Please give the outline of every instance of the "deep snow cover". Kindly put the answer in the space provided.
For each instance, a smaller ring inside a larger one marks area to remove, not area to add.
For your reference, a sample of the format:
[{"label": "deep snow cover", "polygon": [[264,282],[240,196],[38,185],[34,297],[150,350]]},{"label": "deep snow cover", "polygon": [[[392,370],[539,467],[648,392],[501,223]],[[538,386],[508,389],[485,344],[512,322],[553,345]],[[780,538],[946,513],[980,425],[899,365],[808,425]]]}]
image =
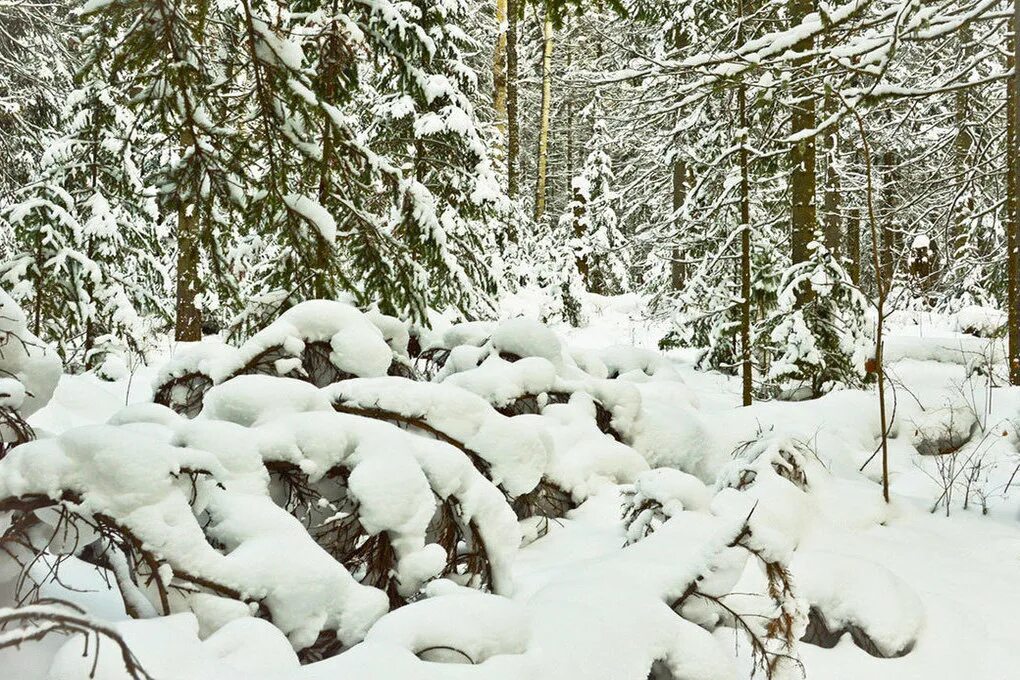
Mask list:
[{"label": "deep snow cover", "polygon": [[[37,440],[14,447],[0,461],[0,531],[0,607],[37,597],[69,600],[82,612],[40,604],[33,623],[0,608],[7,635],[33,636],[55,611],[120,636],[145,672],[158,680],[370,678],[524,680],[539,678],[722,680],[761,677],[999,680],[1020,669],[1015,613],[1020,607],[1020,508],[1017,489],[1019,391],[1001,386],[1001,340],[988,337],[996,315],[971,307],[951,316],[894,315],[887,353],[895,416],[889,433],[893,502],[882,502],[876,449],[880,431],[875,390],[841,390],[808,402],[765,402],[739,408],[739,384],[724,375],[696,370],[694,353],[653,349],[663,331],[643,318],[643,299],[591,297],[589,325],[580,329],[550,328],[529,319],[526,300],[507,300],[504,322],[439,325],[429,331],[339,302],[314,301],[294,308],[238,348],[215,338],[171,349],[166,363],[108,375],[63,375],[41,347],[3,355],[0,406],[27,415]],[[129,676],[118,644],[64,633],[0,652],[0,676],[31,680],[120,680]]]}]

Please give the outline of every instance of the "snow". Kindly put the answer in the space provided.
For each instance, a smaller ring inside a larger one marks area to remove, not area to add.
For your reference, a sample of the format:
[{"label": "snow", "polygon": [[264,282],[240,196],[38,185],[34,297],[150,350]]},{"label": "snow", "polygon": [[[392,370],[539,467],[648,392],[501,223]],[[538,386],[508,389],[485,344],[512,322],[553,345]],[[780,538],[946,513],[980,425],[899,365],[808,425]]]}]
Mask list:
[{"label": "snow", "polygon": [[490,467],[490,478],[514,497],[533,490],[548,465],[549,448],[533,424],[501,415],[484,399],[471,392],[449,384],[422,383],[402,378],[393,377],[346,380],[324,389],[332,402],[356,409],[378,409],[421,422],[448,438],[452,438],[482,458]]},{"label": "snow", "polygon": [[249,376],[239,376],[209,390],[205,397],[202,416],[210,419],[221,420],[248,427],[284,414],[331,410],[328,400],[312,385],[295,379],[253,375]]},{"label": "snow", "polygon": [[493,354],[476,367],[449,376],[444,382],[464,389],[479,395],[490,403],[498,407],[506,406],[517,399],[530,395],[537,395],[551,391],[556,381],[556,370],[554,365],[546,359],[538,357],[529,357],[510,363]]},{"label": "snow", "polygon": [[243,365],[268,349],[278,346],[291,355],[299,355],[306,343],[327,342],[332,349],[330,360],[339,370],[362,377],[371,377],[385,374],[392,360],[392,351],[378,327],[360,311],[347,303],[321,300],[312,300],[295,305],[283,313],[278,319],[247,341],[239,348],[235,366]]},{"label": "snow", "polygon": [[21,381],[11,378],[2,378],[0,381],[0,408],[6,408],[16,410],[22,408],[26,398],[26,391],[24,386]]},{"label": "snow", "polygon": [[554,363],[559,362],[562,350],[558,339],[552,330],[537,321],[521,317],[500,324],[493,332],[491,336],[491,341],[494,347],[498,352],[511,354],[520,357],[542,357]]},{"label": "snow", "polygon": [[[179,348],[160,378],[198,371],[216,377],[191,420],[150,401],[148,366],[106,382],[91,374],[62,377],[49,405],[30,419],[43,436],[0,459],[0,500],[13,494],[80,495],[75,512],[115,516],[161,559],[160,578],[176,584],[193,574],[231,585],[243,598],[206,591],[170,597],[171,616],[125,621],[124,603],[84,561],[68,556],[61,581],[99,592],[75,593],[35,568],[47,595],[67,596],[114,625],[153,676],[163,679],[325,680],[333,677],[516,680],[571,677],[617,680],[663,677],[740,680],[752,677],[749,638],[712,598],[719,598],[757,627],[776,614],[761,558],[789,565],[794,595],[783,603],[798,638],[808,630],[808,611],[841,637],[832,648],[799,641],[794,650],[809,678],[970,678],[998,680],[1020,664],[1012,622],[1020,600],[1014,586],[1020,502],[1008,484],[1018,461],[1015,418],[1020,392],[990,384],[975,358],[1002,372],[998,340],[961,334],[955,315],[933,316],[924,325],[892,319],[887,368],[897,382],[890,446],[891,504],[883,503],[879,481],[877,405],[873,388],[841,390],[804,402],[760,402],[742,409],[735,379],[695,370],[691,354],[656,352],[654,327],[633,321],[640,302],[599,299],[589,327],[545,327],[517,314],[502,323],[457,325],[424,333],[390,317],[336,303],[309,306],[281,319],[243,352],[252,357],[272,346],[297,359],[308,342],[327,342],[348,376],[321,388],[291,371],[235,376],[239,351],[211,339]],[[389,537],[400,607],[312,540],[308,527],[352,512],[367,535]],[[450,569],[430,527],[440,502],[450,501],[484,543],[492,570],[491,588]],[[58,649],[59,637],[28,652],[0,653],[0,665],[15,658],[25,677],[85,680],[94,662],[77,636]],[[533,518],[519,524],[509,502],[545,481],[565,489],[576,507],[535,532]],[[428,346],[454,350],[434,382],[386,376],[392,358],[405,355],[412,331]],[[292,513],[281,507],[279,464],[293,464],[324,502]],[[338,656],[300,666],[296,654],[323,631],[339,633],[346,648]],[[95,678],[123,680],[118,650],[102,643]],[[144,584],[128,595],[136,608],[162,614],[158,592]],[[336,352],[335,335],[347,332],[366,348],[356,355]],[[499,412],[524,396],[536,399],[522,416]],[[58,515],[39,511],[40,528],[56,526]],[[2,597],[17,570],[1,569]],[[20,382],[0,385],[15,405]],[[73,545],[61,539],[50,550],[69,551]],[[252,617],[257,600],[268,619]],[[944,475],[954,492],[944,499]],[[794,667],[777,677],[801,677]]]},{"label": "snow", "polygon": [[916,250],[929,248],[931,243],[930,239],[927,235],[923,234],[916,234],[911,243],[911,249]]},{"label": "snow", "polygon": [[[62,370],[61,362],[55,351],[44,344],[27,329],[27,321],[23,312],[5,291],[0,288],[0,374],[9,380],[15,380],[22,384],[23,395],[19,390],[19,412],[26,417],[42,408],[52,397]],[[13,392],[18,390],[8,383],[7,389]]]},{"label": "snow", "polygon": [[968,306],[959,310],[955,316],[955,331],[984,338],[993,337],[1005,327],[1006,321],[1006,315],[998,310],[975,306]]}]

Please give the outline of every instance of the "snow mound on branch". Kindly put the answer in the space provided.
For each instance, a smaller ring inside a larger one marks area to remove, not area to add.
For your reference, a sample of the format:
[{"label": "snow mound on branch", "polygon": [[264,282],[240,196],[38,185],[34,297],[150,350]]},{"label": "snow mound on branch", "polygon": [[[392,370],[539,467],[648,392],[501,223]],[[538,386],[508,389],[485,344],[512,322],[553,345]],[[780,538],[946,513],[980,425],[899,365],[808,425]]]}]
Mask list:
[{"label": "snow mound on branch", "polygon": [[568,379],[556,381],[555,391],[571,394],[582,392],[587,394],[598,404],[607,411],[610,417],[609,427],[627,441],[635,435],[637,423],[642,411],[642,393],[636,384],[625,380],[586,378],[579,380]]},{"label": "snow mound on branch", "polygon": [[423,349],[433,349],[440,348],[449,350],[459,346],[468,346],[481,347],[489,340],[495,327],[492,322],[464,322],[452,325],[440,332],[427,333],[423,339]]},{"label": "snow mound on branch", "polygon": [[158,371],[152,383],[155,402],[172,408],[176,411],[192,417],[201,410],[205,393],[218,379],[222,379],[231,366],[237,365],[237,349],[214,338],[208,338],[201,341],[187,345],[180,351]]},{"label": "snow mound on branch", "polygon": [[410,339],[411,323],[383,314],[377,310],[371,310],[365,313],[365,317],[378,329],[387,343],[395,354],[407,358]]},{"label": "snow mound on branch", "polygon": [[[554,335],[539,324],[522,318],[497,325],[488,340],[472,339],[482,344],[451,347],[448,358],[434,380],[473,392],[505,414],[536,413],[545,415],[553,406],[584,393],[596,406],[594,416],[598,429],[637,451],[653,467],[667,466],[690,472],[711,483],[727,458],[709,443],[709,433],[696,412],[697,398],[685,384],[670,359],[657,352],[629,347],[614,347],[583,359],[587,371],[579,366]],[[550,477],[582,499],[588,495],[579,476],[562,467]],[[618,482],[627,483],[637,469],[625,464],[631,471],[611,476]],[[569,457],[556,455],[561,464]],[[594,460],[590,457],[586,464],[591,469]]]},{"label": "snow mound on branch", "polygon": [[555,333],[545,325],[537,321],[521,317],[499,324],[492,333],[491,340],[492,346],[498,353],[510,355],[522,358],[527,357],[538,357],[546,359],[554,364],[562,361],[562,346]]},{"label": "snow mound on branch", "polygon": [[1007,321],[1006,314],[999,310],[991,308],[976,306],[968,306],[959,310],[953,317],[953,324],[957,332],[981,338],[990,338],[1000,334],[1005,327]]},{"label": "snow mound on branch", "polygon": [[[473,523],[484,542],[495,592],[512,592],[510,569],[521,536],[515,517],[498,489],[478,472],[464,453],[447,443],[414,436],[390,424],[336,412],[291,413],[268,420],[252,431],[262,459],[267,462],[288,462],[300,468],[314,483],[339,466],[350,470],[350,492],[358,501],[359,519],[370,534],[387,531],[401,562],[398,568],[401,594],[409,595],[447,566],[444,560],[435,561],[437,546],[426,543],[428,525],[437,509],[432,492],[441,499],[456,498],[464,524]],[[404,566],[410,571],[400,573]]]},{"label": "snow mound on branch", "polygon": [[713,500],[713,508],[729,507],[734,512],[748,512],[753,508],[750,525],[758,535],[769,540],[774,547],[792,551],[800,544],[818,513],[816,498],[808,492],[814,483],[829,479],[829,474],[808,447],[797,439],[781,433],[760,433],[757,438],[744,443],[735,453],[734,460],[720,471],[715,487],[717,494]]},{"label": "snow mound on branch", "polygon": [[[209,636],[201,636],[199,622],[193,614],[183,613],[154,619],[125,621],[114,625],[133,653],[142,659],[146,672],[161,680],[242,680],[266,673],[287,677],[299,669],[298,659],[284,637],[268,622],[253,617],[231,621]],[[82,639],[74,637],[62,646],[52,662],[48,677],[52,680],[128,680],[119,648],[111,644],[101,644],[95,651],[95,667],[93,671],[93,655],[82,655]]]},{"label": "snow mound on branch", "polygon": [[812,607],[814,616],[820,616],[828,631],[837,636],[850,631],[857,644],[873,655],[884,657],[902,656],[911,650],[921,631],[925,618],[922,604],[909,585],[883,566],[863,559],[820,551],[796,553],[791,567],[799,593]]},{"label": "snow mound on branch", "polygon": [[578,391],[571,396],[569,402],[561,404],[550,404],[543,409],[541,419],[534,416],[520,416],[520,418],[534,418],[536,427],[544,427],[553,440],[553,454],[546,475],[560,487],[571,494],[575,502],[580,503],[608,484],[627,484],[648,469],[648,463],[639,453],[600,431],[595,423],[596,411],[595,403],[589,394]]},{"label": "snow mound on branch", "polygon": [[657,468],[641,474],[634,482],[634,490],[640,497],[655,501],[662,505],[668,517],[685,510],[700,511],[708,510],[713,495],[705,484],[692,475],[669,468]]},{"label": "snow mound on branch", "polygon": [[[299,357],[308,343],[328,343],[331,348],[330,361],[340,371],[359,377],[371,377],[385,375],[393,359],[393,353],[379,328],[358,309],[346,303],[326,300],[310,300],[291,307],[275,321],[252,337],[239,348],[234,370],[239,371],[266,351],[279,347],[294,358]],[[281,375],[290,371],[282,369]]]},{"label": "snow mound on branch", "polygon": [[948,405],[942,408],[930,409],[919,413],[911,417],[910,422],[913,426],[910,436],[911,443],[921,455],[938,455],[956,452],[970,440],[979,425],[973,409],[965,405]]},{"label": "snow mound on branch", "polygon": [[224,420],[248,427],[284,414],[332,410],[328,398],[314,386],[301,380],[260,375],[243,375],[211,388],[205,396],[202,417],[218,420]]},{"label": "snow mound on branch", "polygon": [[497,408],[506,406],[525,396],[538,395],[550,392],[556,384],[557,373],[554,365],[546,359],[537,357],[524,358],[518,361],[508,362],[496,355],[492,355],[475,368],[454,374],[446,378],[444,382],[457,386],[479,395]]},{"label": "snow mound on branch", "polygon": [[137,403],[123,408],[116,412],[108,419],[107,424],[112,425],[126,425],[150,423],[170,428],[177,426],[181,421],[181,416],[168,407],[153,403]]},{"label": "snow mound on branch", "polygon": [[193,418],[201,410],[205,394],[210,387],[240,375],[267,375],[300,379],[321,387],[344,378],[384,376],[391,371],[414,376],[408,349],[410,340],[410,324],[373,310],[364,313],[344,302],[325,300],[311,300],[294,306],[238,348],[214,340],[205,340],[186,347],[159,371],[154,381],[155,400]]},{"label": "snow mound on branch", "polygon": [[6,408],[14,410],[20,409],[24,404],[26,397],[26,389],[22,382],[13,378],[0,378],[0,408]]},{"label": "snow mound on branch", "polygon": [[656,531],[670,518],[686,510],[702,511],[708,510],[713,495],[701,481],[689,474],[668,468],[657,468],[642,473],[635,478],[634,483],[623,489],[624,506],[623,515],[628,545],[634,543]]},{"label": "snow mound on branch", "polygon": [[[441,498],[458,498],[464,523],[474,521],[483,540],[497,592],[510,591],[509,566],[520,537],[515,518],[498,490],[476,470],[469,457],[449,443],[416,436],[390,424],[355,415],[335,413],[331,403],[351,391],[354,397],[376,405],[391,398],[395,413],[409,408],[431,392],[433,409],[428,416],[487,453],[510,482],[525,485],[537,483],[547,454],[543,441],[493,411],[473,395],[442,386],[416,383],[399,378],[354,379],[320,390],[303,381],[265,376],[239,376],[210,390],[200,420],[224,420],[252,428],[263,460],[293,463],[315,482],[338,465],[350,469],[350,492],[358,502],[360,522],[371,535],[387,530],[405,567],[418,573],[406,573],[402,586],[404,594],[411,594],[427,579],[437,575],[444,564],[435,560],[436,547],[425,548],[425,532],[436,510],[433,491]],[[470,420],[471,411],[457,412],[465,407],[486,416],[476,424]],[[438,397],[452,394],[456,401],[451,405]]]},{"label": "snow mound on branch", "polygon": [[156,388],[178,379],[194,374],[204,375],[214,380],[223,378],[226,367],[238,364],[237,348],[223,342],[217,338],[210,337],[198,342],[184,344],[171,360],[164,364],[157,373],[153,382]]},{"label": "snow mound on branch", "polygon": [[[534,415],[504,416],[483,398],[448,381],[440,384],[416,382],[395,377],[341,381],[324,389],[338,411],[400,423],[425,436],[434,436],[456,446],[474,458],[479,469],[512,497],[529,494],[544,476],[580,502],[606,483],[626,483],[648,467],[643,458],[633,450],[599,431],[596,425],[596,409],[592,397],[577,390],[566,404],[551,404],[544,407],[540,418]],[[506,366],[518,366],[522,361],[509,364],[495,357]]]},{"label": "snow mound on branch", "polygon": [[598,358],[607,369],[610,377],[614,378],[637,372],[642,373],[650,377],[658,377],[683,383],[683,380],[669,358],[657,351],[619,345],[606,348],[598,352]]},{"label": "snow mound on branch", "polygon": [[34,335],[28,331],[26,318],[22,310],[4,290],[0,289],[0,376],[20,383],[23,389],[19,390],[9,383],[7,389],[11,394],[7,398],[11,403],[18,401],[17,409],[22,417],[28,417],[46,405],[52,397],[62,372],[62,363],[57,354]]},{"label": "snow mound on branch", "polygon": [[308,221],[319,233],[326,242],[331,245],[335,243],[337,232],[337,226],[335,220],[331,214],[316,201],[306,196],[299,194],[289,194],[283,197],[284,203],[292,210]]},{"label": "snow mound on branch", "polygon": [[[523,654],[527,649],[530,636],[530,620],[525,606],[507,598],[460,589],[453,593],[435,596],[406,606],[379,620],[366,637],[366,642],[401,647],[426,660],[445,660],[451,663],[464,663],[481,664],[496,656]],[[441,657],[436,654],[441,650],[447,653]]]},{"label": "snow mound on branch", "polygon": [[487,466],[490,479],[513,496],[526,493],[535,488],[547,466],[550,453],[546,443],[532,425],[500,414],[485,400],[473,393],[451,384],[422,383],[396,377],[346,380],[323,389],[337,409],[384,419],[390,416],[426,426],[446,441],[452,441],[481,458]]}]

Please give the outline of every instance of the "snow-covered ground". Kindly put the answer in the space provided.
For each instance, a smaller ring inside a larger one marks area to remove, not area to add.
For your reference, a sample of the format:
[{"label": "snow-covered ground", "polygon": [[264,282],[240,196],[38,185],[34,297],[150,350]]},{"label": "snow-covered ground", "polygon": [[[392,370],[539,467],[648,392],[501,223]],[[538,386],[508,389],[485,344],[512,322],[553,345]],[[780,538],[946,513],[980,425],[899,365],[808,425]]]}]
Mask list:
[{"label": "snow-covered ground", "polygon": [[[640,297],[592,298],[589,323],[581,329],[555,328],[566,350],[539,357],[548,341],[523,332],[492,335],[495,348],[527,358],[486,372],[463,370],[442,382],[497,403],[502,386],[488,384],[494,374],[529,388],[585,382],[586,394],[609,389],[572,368],[598,362],[640,397],[640,408],[627,422],[628,392],[600,393],[624,432],[625,446],[577,421],[578,403],[548,405],[542,416],[515,416],[547,421],[555,459],[541,469],[584,502],[566,516],[549,521],[545,535],[524,526],[525,541],[515,557],[502,595],[482,594],[441,578],[424,586],[429,597],[382,615],[355,646],[333,658],[301,666],[284,633],[260,618],[230,616],[216,631],[190,613],[139,621],[127,619],[121,598],[91,567],[71,557],[40,594],[76,602],[98,619],[115,622],[141,663],[158,680],[382,678],[484,678],[488,680],[547,678],[704,680],[751,677],[751,648],[739,625],[719,625],[719,611],[684,603],[679,617],[663,601],[679,601],[694,578],[709,595],[717,591],[733,610],[756,612],[747,592],[762,588],[752,560],[720,557],[745,520],[763,549],[788,565],[803,632],[809,609],[819,611],[829,628],[863,631],[869,642],[863,644],[847,631],[832,648],[801,642],[793,649],[807,678],[823,680],[1004,680],[1020,676],[1020,587],[1020,486],[1018,440],[1020,389],[1001,387],[1001,342],[961,333],[982,319],[894,315],[887,340],[893,416],[889,454],[892,501],[882,501],[878,409],[875,391],[840,391],[812,401],[759,403],[742,409],[737,379],[693,369],[694,351],[656,352],[665,327],[648,319]],[[127,405],[150,401],[159,366],[137,367],[112,383],[91,375],[62,377],[51,402],[30,419],[41,435],[57,435],[75,427],[106,422]],[[93,670],[94,639],[84,655],[82,639],[51,638],[0,652],[0,679],[125,678],[117,648],[104,642]],[[376,378],[361,377],[347,390],[329,392],[333,401],[364,408]],[[635,497],[654,500],[660,514],[623,521],[624,508]],[[472,431],[472,447],[493,461],[505,460],[492,436]],[[493,478],[504,489],[530,484],[513,476],[534,460],[521,454],[519,467]],[[445,432],[464,424],[437,406],[428,422]],[[520,368],[530,356],[556,366],[556,378]],[[505,303],[506,316],[533,312],[525,296]],[[11,570],[0,569],[1,603],[14,587]],[[523,451],[529,433],[503,431]],[[793,663],[775,677],[799,677]],[[458,409],[489,408],[464,399]],[[646,537],[636,535],[647,523],[656,529]],[[312,427],[308,412],[293,417]]]}]

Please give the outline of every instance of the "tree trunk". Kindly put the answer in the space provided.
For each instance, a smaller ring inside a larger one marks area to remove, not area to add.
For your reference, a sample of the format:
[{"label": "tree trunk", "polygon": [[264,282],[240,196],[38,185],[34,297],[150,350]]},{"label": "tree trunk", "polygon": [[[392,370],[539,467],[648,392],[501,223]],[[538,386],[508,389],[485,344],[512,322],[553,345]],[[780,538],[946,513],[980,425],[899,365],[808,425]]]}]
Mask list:
[{"label": "tree trunk", "polygon": [[508,196],[513,199],[519,194],[519,147],[518,94],[518,53],[517,48],[519,4],[522,0],[507,0],[506,63],[507,152]]},{"label": "tree trunk", "polygon": [[536,221],[541,221],[544,217],[546,206],[546,195],[550,109],[551,101],[551,72],[553,45],[553,28],[551,8],[547,8],[543,28],[544,45],[542,67],[542,92],[536,186],[534,217]]},{"label": "tree trunk", "polygon": [[746,96],[745,87],[742,82],[737,90],[741,148],[739,157],[741,181],[740,188],[741,250],[740,260],[741,264],[741,326],[740,330],[742,363],[742,402],[744,406],[750,406],[752,402],[752,374],[750,330],[751,320],[751,288],[750,215],[748,134],[749,134],[746,110]]},{"label": "tree trunk", "polygon": [[494,53],[493,66],[493,75],[494,95],[493,106],[495,114],[496,124],[501,133],[506,134],[507,96],[507,4],[507,0],[496,0],[495,18],[497,25],[497,40]]},{"label": "tree trunk", "polygon": [[[183,201],[178,205],[177,245],[176,316],[175,339],[179,341],[197,341],[202,339],[202,313],[196,304],[196,298],[201,289],[199,274],[199,241],[197,211],[197,193],[192,195],[190,204]],[[181,141],[183,149],[187,149],[195,143],[191,132],[183,132]]]},{"label": "tree trunk", "polygon": [[[1020,261],[1017,256],[1020,243],[1020,201],[1017,197],[1017,182],[1020,175],[1020,112],[1020,72],[1009,81],[1007,103],[1007,209],[1006,229],[1007,233],[1008,345],[1010,380],[1011,385],[1020,385],[1020,311],[1017,306],[1020,301]],[[1020,63],[1020,40],[1016,39],[1015,31],[1020,25],[1020,0],[1014,0],[1013,33],[1011,37],[1011,56],[1007,67],[1013,68]]]},{"label": "tree trunk", "polygon": [[882,185],[883,199],[885,210],[885,217],[882,221],[881,230],[882,235],[881,242],[882,247],[881,270],[880,275],[883,281],[885,289],[889,290],[893,281],[895,266],[895,257],[899,250],[899,232],[896,226],[896,216],[897,202],[896,197],[898,178],[896,167],[897,160],[894,152],[888,150],[882,157],[883,181]]},{"label": "tree trunk", "polygon": [[[951,240],[947,242],[948,250],[947,254],[951,259],[966,245],[968,220],[974,209],[974,200],[971,191],[972,187],[968,175],[968,162],[973,140],[967,125],[967,118],[969,111],[969,89],[961,88],[955,94],[955,122],[956,126],[955,157],[957,173],[962,183],[961,203],[956,205]],[[958,32],[961,57],[966,61],[969,57],[971,37],[970,27],[965,24]]]},{"label": "tree trunk", "polygon": [[885,394],[884,350],[884,327],[887,291],[879,274],[880,270],[877,221],[874,203],[873,165],[863,118],[856,109],[851,109],[851,113],[856,121],[859,130],[865,170],[867,215],[870,229],[872,262],[876,273],[876,287],[877,293],[876,308],[877,312],[875,346],[873,360],[873,368],[877,378],[880,424],[880,444],[882,468],[882,484],[884,501],[889,504],[890,498],[888,442],[890,425],[888,425]]},{"label": "tree trunk", "polygon": [[[332,22],[325,43],[323,53],[320,57],[322,94],[326,102],[334,102],[345,47],[340,36],[341,28],[336,22]],[[329,205],[333,191],[333,165],[335,161],[336,149],[333,120],[323,111],[324,117],[322,123],[322,153],[319,169],[318,201],[321,206],[325,207]],[[314,266],[318,271],[312,284],[314,296],[325,300],[333,295],[332,282],[329,276],[333,251],[331,244],[316,230],[315,241]],[[331,11],[334,18],[338,13],[337,0],[332,1]]]},{"label": "tree trunk", "polygon": [[[573,93],[568,89],[566,93],[565,112],[565,168],[562,174],[564,178],[564,193],[568,198],[572,196],[572,182],[574,175],[574,108]],[[566,74],[570,75],[572,66],[572,46],[570,40],[570,20],[569,15],[566,20],[564,39],[561,43],[561,51],[565,54]]]},{"label": "tree trunk", "polygon": [[[675,240],[680,240],[683,229],[680,212],[686,200],[687,186],[687,163],[676,148],[672,168],[672,207],[674,218]],[[671,284],[674,291],[682,290],[686,282],[687,268],[683,260],[687,258],[687,253],[682,252],[678,246],[674,245],[671,255]],[[674,29],[674,45],[678,53],[687,46],[686,34],[682,26],[676,25]]]},{"label": "tree trunk", "polygon": [[[816,186],[815,170],[816,158],[814,137],[794,143],[790,152],[790,164],[792,171],[790,180],[791,194],[791,227],[792,261],[794,265],[807,261],[810,255],[808,245],[815,239],[816,221],[815,190]],[[794,84],[792,89],[791,134],[796,134],[816,127],[815,100],[808,77],[808,69],[804,68],[794,74]],[[791,27],[798,25],[813,9],[811,0],[789,0],[789,19]],[[794,68],[808,66],[812,60],[813,39],[809,37],[794,44],[794,51],[807,55],[793,60]],[[811,292],[803,290],[798,298],[802,303]]]},{"label": "tree trunk", "polygon": [[849,214],[846,229],[847,242],[846,247],[847,252],[846,255],[848,262],[848,272],[851,279],[855,285],[860,286],[861,262],[860,219],[859,210],[854,207]]},{"label": "tree trunk", "polygon": [[[679,158],[673,161],[672,174],[672,204],[674,219],[675,239],[679,240],[683,232],[680,211],[686,199],[686,178],[687,170],[685,161]],[[671,254],[671,284],[674,291],[681,291],[685,284],[687,275],[686,266],[683,260],[686,256],[675,244]]]},{"label": "tree trunk", "polygon": [[[842,251],[842,224],[840,212],[840,201],[841,187],[837,164],[838,160],[839,134],[838,127],[832,127],[827,130],[824,136],[825,164],[824,210],[824,236],[825,244],[833,255],[838,259]],[[834,114],[837,106],[833,96],[826,94],[824,102],[824,107],[826,115]]]},{"label": "tree trunk", "polygon": [[[584,221],[587,211],[587,206],[584,194],[577,189],[572,187],[572,192],[573,212],[572,216],[573,222],[573,231],[575,238],[579,240],[583,238],[586,230]],[[593,290],[590,280],[591,264],[589,261],[590,256],[577,256],[576,263],[577,270],[587,290],[594,292],[603,292]]]}]

